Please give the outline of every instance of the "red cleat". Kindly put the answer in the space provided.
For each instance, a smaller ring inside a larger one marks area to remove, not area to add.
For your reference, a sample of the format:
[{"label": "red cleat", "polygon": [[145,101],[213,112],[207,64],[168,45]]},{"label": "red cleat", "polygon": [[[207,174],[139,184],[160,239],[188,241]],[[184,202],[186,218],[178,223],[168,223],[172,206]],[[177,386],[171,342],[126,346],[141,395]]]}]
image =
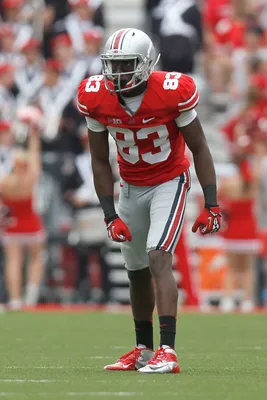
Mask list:
[{"label": "red cleat", "polygon": [[142,367],[146,366],[150,359],[152,359],[154,355],[154,351],[151,349],[146,348],[144,345],[138,345],[138,346],[134,348],[134,350],[124,355],[117,361],[113,364],[105,366],[104,368],[105,370],[118,371],[132,371],[137,370]]},{"label": "red cleat", "polygon": [[180,373],[180,368],[176,352],[171,348],[168,346],[162,346],[162,347],[158,349],[154,355],[154,356],[147,364],[147,365],[139,369],[138,372],[145,373]]}]

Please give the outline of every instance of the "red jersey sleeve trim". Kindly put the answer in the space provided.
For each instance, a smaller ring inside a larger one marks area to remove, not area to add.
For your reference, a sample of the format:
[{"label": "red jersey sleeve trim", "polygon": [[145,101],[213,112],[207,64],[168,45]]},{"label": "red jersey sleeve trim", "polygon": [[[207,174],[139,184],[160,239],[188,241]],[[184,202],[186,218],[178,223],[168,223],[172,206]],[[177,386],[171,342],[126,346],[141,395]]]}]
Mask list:
[{"label": "red jersey sleeve trim", "polygon": [[80,104],[78,100],[77,105],[77,107],[79,112],[84,115],[89,116],[89,114],[88,110],[86,106],[81,104],[81,102]]},{"label": "red jersey sleeve trim", "polygon": [[188,111],[196,107],[199,101],[199,95],[197,89],[196,89],[193,95],[186,101],[178,103],[178,108],[180,112],[187,111]]},{"label": "red jersey sleeve trim", "polygon": [[80,114],[84,116],[89,116],[89,112],[88,107],[83,103],[87,103],[87,101],[85,95],[86,95],[85,90],[86,84],[88,80],[89,79],[84,79],[80,84],[78,89],[77,98],[77,108]]},{"label": "red jersey sleeve trim", "polygon": [[189,102],[189,103],[182,107],[179,107],[179,111],[182,112],[191,110],[197,106],[199,101],[199,94],[197,93],[195,97],[194,97],[192,101]]},{"label": "red jersey sleeve trim", "polygon": [[197,93],[197,89],[196,89],[193,95],[186,101],[178,103],[178,106],[182,106],[186,105],[192,101],[198,92]]},{"label": "red jersey sleeve trim", "polygon": [[78,101],[78,104],[80,108],[84,109],[88,112],[87,106],[86,106],[82,104]]}]

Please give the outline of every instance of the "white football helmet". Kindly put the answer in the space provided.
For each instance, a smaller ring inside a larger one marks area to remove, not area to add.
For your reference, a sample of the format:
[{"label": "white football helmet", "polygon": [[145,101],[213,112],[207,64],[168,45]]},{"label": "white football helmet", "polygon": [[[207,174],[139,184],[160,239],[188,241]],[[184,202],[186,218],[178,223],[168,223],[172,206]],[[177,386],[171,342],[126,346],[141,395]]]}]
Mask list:
[{"label": "white football helmet", "polygon": [[[151,40],[147,34],[140,30],[131,28],[126,28],[117,31],[109,37],[105,45],[103,54],[101,54],[101,58],[103,69],[103,74],[105,81],[106,88],[111,92],[125,92],[140,85],[142,82],[147,81],[159,59],[160,55],[156,56],[155,48]],[[119,67],[120,63],[126,65],[128,61],[128,68],[125,70]]]}]

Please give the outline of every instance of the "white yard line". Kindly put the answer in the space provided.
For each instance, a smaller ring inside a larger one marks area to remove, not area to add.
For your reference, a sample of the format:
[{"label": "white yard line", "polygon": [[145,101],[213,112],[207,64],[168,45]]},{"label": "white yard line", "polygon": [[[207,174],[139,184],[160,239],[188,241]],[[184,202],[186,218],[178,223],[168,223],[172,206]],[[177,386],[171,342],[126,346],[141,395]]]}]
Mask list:
[{"label": "white yard line", "polygon": [[237,350],[258,350],[258,351],[262,350],[266,350],[267,348],[267,347],[261,346],[240,346],[235,349]]},{"label": "white yard line", "polygon": [[[5,366],[0,368],[3,369],[9,369],[13,370],[20,369],[88,369],[91,367],[89,366],[54,366],[44,365],[42,366]],[[86,358],[89,359],[93,359],[98,360],[112,359],[115,357],[107,356],[90,356]]]},{"label": "white yard line", "polygon": [[65,383],[70,381],[67,380],[51,380],[43,379],[39,380],[35,379],[0,379],[0,384],[1,382],[4,383],[48,383],[65,382]]},{"label": "white yard line", "polygon": [[112,359],[115,357],[107,356],[89,356],[88,359]]},{"label": "white yard line", "polygon": [[[39,369],[53,369],[57,370],[66,369],[89,369],[92,367],[88,366],[54,366],[45,365],[41,366],[9,366],[1,367],[1,369],[6,369],[17,370],[15,369],[21,370],[26,369],[24,370]],[[115,357],[107,356],[91,356],[93,357],[88,357],[88,359],[94,359],[98,360],[105,359],[112,359]]]},{"label": "white yard line", "polygon": [[142,392],[63,392],[59,394],[62,395],[70,397],[79,397],[77,396],[84,397],[88,396],[93,397],[126,397],[139,396],[143,396],[144,393]]},{"label": "white yard line", "polygon": [[3,369],[10,369],[14,370],[19,369],[61,369],[66,368],[68,367],[58,366],[30,366],[32,367],[26,366],[7,366],[5,367],[0,367]]},{"label": "white yard line", "polygon": [[[129,397],[138,396],[142,396],[145,394],[142,392],[61,392],[57,393],[49,392],[42,392],[37,394],[43,397],[49,397],[52,395],[71,397],[87,397],[85,396],[92,397]],[[0,397],[17,396],[19,392],[0,392]],[[22,394],[26,394],[24,393],[19,393]]]},{"label": "white yard line", "polygon": [[[102,379],[104,380],[96,380],[95,383],[102,384],[111,384],[115,382],[112,380],[106,379]],[[129,383],[130,385],[131,381],[132,380],[126,379],[124,378],[123,381],[124,384]]]}]

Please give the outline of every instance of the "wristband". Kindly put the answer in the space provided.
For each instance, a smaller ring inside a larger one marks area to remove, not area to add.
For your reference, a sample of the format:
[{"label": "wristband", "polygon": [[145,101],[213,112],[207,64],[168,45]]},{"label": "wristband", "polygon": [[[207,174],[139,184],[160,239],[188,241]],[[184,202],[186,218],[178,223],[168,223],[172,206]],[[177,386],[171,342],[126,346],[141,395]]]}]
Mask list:
[{"label": "wristband", "polygon": [[203,188],[203,192],[205,201],[205,208],[209,208],[218,206],[217,201],[217,189],[216,184],[210,184],[212,185],[208,185]]},{"label": "wristband", "polygon": [[105,221],[107,225],[112,222],[116,219],[119,218],[118,214],[114,214],[114,215],[108,218],[105,218]]},{"label": "wristband", "polygon": [[117,215],[114,204],[114,200],[113,195],[110,195],[106,196],[99,196],[99,200],[104,213],[105,218],[107,221],[111,219],[111,220],[115,219],[114,216]]}]

